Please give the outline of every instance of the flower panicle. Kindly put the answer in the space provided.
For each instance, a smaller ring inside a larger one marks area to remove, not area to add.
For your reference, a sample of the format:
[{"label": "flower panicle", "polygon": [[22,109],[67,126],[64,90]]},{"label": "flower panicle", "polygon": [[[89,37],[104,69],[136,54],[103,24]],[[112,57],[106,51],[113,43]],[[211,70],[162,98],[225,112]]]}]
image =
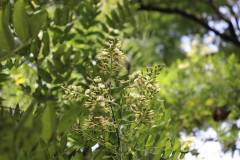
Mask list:
[{"label": "flower panicle", "polygon": [[73,101],[80,101],[82,99],[82,95],[81,97],[83,90],[83,88],[81,86],[71,85],[66,87],[62,86],[62,87],[64,91],[63,98],[64,100]]},{"label": "flower panicle", "polygon": [[122,52],[120,48],[120,44],[118,40],[112,40],[107,43],[107,47],[101,50],[101,51],[97,57],[101,71],[107,74],[111,72],[117,72],[121,70],[125,64],[127,58],[126,55]]}]

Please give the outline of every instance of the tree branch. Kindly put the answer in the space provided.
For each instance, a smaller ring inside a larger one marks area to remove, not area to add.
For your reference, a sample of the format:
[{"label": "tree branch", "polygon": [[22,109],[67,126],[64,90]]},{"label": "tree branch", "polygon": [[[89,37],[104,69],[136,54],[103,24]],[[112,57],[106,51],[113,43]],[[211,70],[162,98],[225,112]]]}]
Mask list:
[{"label": "tree branch", "polygon": [[228,26],[228,30],[229,30],[231,35],[234,39],[238,41],[238,37],[235,30],[234,26],[231,21],[231,20],[226,17],[221,13],[216,5],[215,6],[214,0],[209,0],[207,1],[209,5],[217,15],[218,17],[227,23],[229,27]]},{"label": "tree branch", "polygon": [[240,42],[232,36],[224,33],[219,32],[219,31],[214,28],[210,26],[209,25],[204,19],[193,14],[178,8],[170,7],[163,7],[154,5],[144,4],[140,4],[139,11],[149,11],[158,12],[166,14],[171,14],[178,15],[182,17],[192,21],[200,25],[204,28],[215,33],[215,34],[219,36],[224,40],[230,42],[239,47],[240,47]]},{"label": "tree branch", "polygon": [[[234,11],[232,6],[230,4],[226,4],[226,5],[230,11],[230,12],[234,18],[235,19],[236,27],[240,32],[239,16],[240,16],[239,14],[235,13],[235,11]],[[238,4],[235,5],[238,7],[238,13],[240,12],[240,8]]]}]

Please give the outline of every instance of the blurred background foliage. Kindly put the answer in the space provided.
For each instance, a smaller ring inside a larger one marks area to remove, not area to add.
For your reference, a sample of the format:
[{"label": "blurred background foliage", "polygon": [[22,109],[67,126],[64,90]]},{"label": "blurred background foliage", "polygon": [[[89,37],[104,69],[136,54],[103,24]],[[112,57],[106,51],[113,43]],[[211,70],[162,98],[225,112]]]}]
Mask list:
[{"label": "blurred background foliage", "polygon": [[[239,93],[239,77],[237,74],[239,69],[239,62],[235,55],[225,56],[219,52],[218,55],[204,56],[194,55],[182,61],[177,62],[163,72],[159,78],[159,82],[161,85],[160,95],[166,100],[166,106],[172,107],[172,111],[174,122],[179,123],[179,130],[183,130],[190,134],[196,128],[206,129],[210,126],[212,127],[217,131],[219,131],[219,140],[224,142],[226,146],[224,147],[229,147],[235,150],[236,145],[236,141],[238,138],[238,127],[236,122],[239,118],[239,101],[238,97]],[[228,134],[226,135],[222,134],[221,122],[227,122],[229,126]],[[226,141],[226,136],[229,139]]]},{"label": "blurred background foliage", "polygon": [[[219,140],[223,145],[225,150],[239,150],[236,146],[239,130],[237,123],[239,116],[239,74],[240,20],[240,2],[236,0],[184,0],[180,1],[156,0],[51,0],[0,0],[0,47],[1,71],[0,76],[1,98],[0,135],[1,139],[0,152],[0,159],[98,159],[113,159],[113,155],[107,146],[92,150],[91,147],[99,143],[99,140],[87,141],[87,137],[81,136],[72,130],[72,126],[78,121],[82,119],[82,111],[79,103],[65,103],[62,98],[64,93],[62,87],[72,85],[80,86],[85,90],[89,88],[93,78],[101,72],[97,63],[97,56],[108,40],[113,39],[120,39],[122,50],[126,53],[127,59],[124,67],[128,75],[147,66],[151,66],[155,64],[165,64],[164,69],[157,78],[160,88],[159,97],[165,105],[158,104],[164,116],[159,117],[161,122],[144,140],[140,150],[150,151],[145,154],[129,152],[129,159],[136,157],[143,159],[176,159],[184,155],[185,151],[180,145],[180,132],[193,133],[196,129],[205,129],[212,127],[218,132]],[[229,126],[227,131],[220,128],[224,122]],[[109,142],[115,141],[116,137],[110,137]]]}]

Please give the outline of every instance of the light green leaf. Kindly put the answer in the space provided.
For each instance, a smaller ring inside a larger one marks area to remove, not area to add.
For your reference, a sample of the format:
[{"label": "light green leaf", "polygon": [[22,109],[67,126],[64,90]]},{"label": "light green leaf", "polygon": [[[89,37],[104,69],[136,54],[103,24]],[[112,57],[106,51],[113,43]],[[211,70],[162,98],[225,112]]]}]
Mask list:
[{"label": "light green leaf", "polygon": [[150,152],[151,147],[152,148],[155,138],[155,136],[149,135],[149,136],[146,143],[145,147],[147,152]]}]

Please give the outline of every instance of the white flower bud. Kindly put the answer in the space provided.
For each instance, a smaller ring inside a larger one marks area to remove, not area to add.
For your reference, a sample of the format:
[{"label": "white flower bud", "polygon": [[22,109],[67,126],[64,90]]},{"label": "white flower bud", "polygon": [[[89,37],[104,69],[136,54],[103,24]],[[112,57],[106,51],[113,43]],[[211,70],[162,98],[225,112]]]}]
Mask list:
[{"label": "white flower bud", "polygon": [[95,77],[97,78],[94,78],[94,82],[99,83],[103,80],[99,77]]},{"label": "white flower bud", "polygon": [[106,99],[102,96],[98,96],[97,99],[97,101],[104,101]]},{"label": "white flower bud", "polygon": [[98,86],[99,88],[104,89],[105,87],[105,85],[101,83],[99,83]]},{"label": "white flower bud", "polygon": [[90,93],[90,89],[88,89],[85,91],[85,95],[88,96]]}]

